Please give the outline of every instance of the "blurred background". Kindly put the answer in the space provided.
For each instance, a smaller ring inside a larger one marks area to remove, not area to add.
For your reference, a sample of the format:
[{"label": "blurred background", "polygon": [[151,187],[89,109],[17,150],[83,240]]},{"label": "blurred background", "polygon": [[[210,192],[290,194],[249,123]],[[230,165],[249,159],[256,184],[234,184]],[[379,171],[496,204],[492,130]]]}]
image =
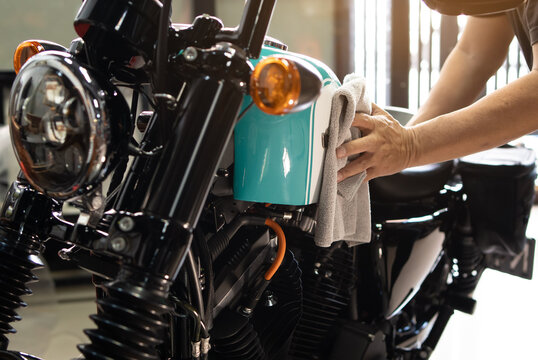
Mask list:
[{"label": "blurred background", "polygon": [[[431,12],[420,0],[280,0],[275,10],[269,34],[287,44],[290,51],[309,55],[329,64],[341,79],[346,74],[355,72],[365,77],[373,99],[379,104],[398,106],[415,110],[424,102],[431,87],[437,79],[441,66],[455,43],[466,21],[466,17],[447,17]],[[432,359],[438,360],[453,359],[534,359],[534,324],[538,322],[538,313],[535,302],[538,297],[538,281],[521,280],[487,270],[477,292],[478,307],[475,316],[456,314]],[[86,274],[76,271],[55,257],[60,245],[50,243],[46,255],[50,267],[41,273],[35,296],[27,301],[37,305],[20,314],[26,319],[17,326],[19,333],[13,337],[14,348],[56,359],[76,356],[74,344],[86,341],[81,329],[93,326],[87,316],[94,311],[93,292]],[[81,1],[49,0],[0,0],[0,125],[6,122],[9,89],[15,75],[12,69],[12,56],[17,44],[28,39],[47,39],[67,46],[76,35],[71,24]],[[238,24],[244,0],[173,0],[173,22],[190,23],[195,15],[206,13],[220,17],[226,26],[232,27]],[[483,91],[484,95],[528,72],[528,68],[514,39],[505,63]],[[12,164],[0,167],[9,169],[0,175],[0,187],[5,188],[17,174],[7,135],[0,134],[0,162]],[[534,210],[529,229],[529,236],[538,236],[538,216]]]}]

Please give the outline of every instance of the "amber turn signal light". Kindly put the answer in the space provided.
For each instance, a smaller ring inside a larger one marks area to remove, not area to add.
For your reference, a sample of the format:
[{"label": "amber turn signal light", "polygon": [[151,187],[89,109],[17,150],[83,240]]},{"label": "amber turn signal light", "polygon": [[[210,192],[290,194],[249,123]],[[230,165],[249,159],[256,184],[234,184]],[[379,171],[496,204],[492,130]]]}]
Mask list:
[{"label": "amber turn signal light", "polygon": [[294,108],[298,101],[301,93],[301,78],[299,70],[293,62],[285,58],[273,57],[267,57],[259,62],[256,66],[251,76],[250,83],[250,94],[255,104],[263,111],[272,115],[280,115],[288,113]]},{"label": "amber turn signal light", "polygon": [[19,44],[16,49],[14,54],[13,63],[14,69],[17,74],[25,63],[28,59],[37,54],[45,50],[43,45],[37,41],[33,40],[28,40]]}]

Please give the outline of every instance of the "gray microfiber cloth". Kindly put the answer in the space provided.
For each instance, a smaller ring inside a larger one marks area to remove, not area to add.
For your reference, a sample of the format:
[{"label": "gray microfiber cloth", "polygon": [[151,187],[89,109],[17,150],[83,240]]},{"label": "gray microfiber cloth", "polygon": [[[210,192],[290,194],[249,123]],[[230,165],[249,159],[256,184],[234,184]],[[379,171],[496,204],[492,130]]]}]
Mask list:
[{"label": "gray microfiber cloth", "polygon": [[328,247],[335,241],[344,240],[351,246],[370,241],[371,233],[370,199],[368,183],[364,181],[367,172],[363,172],[337,183],[337,171],[356,157],[337,159],[336,154],[336,148],[345,142],[360,137],[359,128],[351,127],[356,111],[371,114],[372,108],[370,100],[366,90],[364,78],[354,74],[350,74],[345,77],[343,85],[333,95],[328,141],[325,159],[322,182],[317,215],[314,241],[318,246]]}]

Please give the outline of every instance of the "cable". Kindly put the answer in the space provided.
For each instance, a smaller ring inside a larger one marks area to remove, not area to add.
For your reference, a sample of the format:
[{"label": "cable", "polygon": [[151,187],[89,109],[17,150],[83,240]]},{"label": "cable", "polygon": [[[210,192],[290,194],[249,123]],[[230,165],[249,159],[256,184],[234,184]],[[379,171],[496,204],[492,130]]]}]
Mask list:
[{"label": "cable", "polygon": [[242,119],[242,118],[252,106],[253,106],[254,102],[251,102],[239,115],[236,121],[237,122]]},{"label": "cable", "polygon": [[[187,303],[182,301],[175,296],[171,295],[170,297],[173,302],[187,312],[193,319],[193,341],[200,341],[200,335],[202,331],[205,338],[209,335],[206,327],[201,320],[200,314],[196,310],[193,306]],[[179,315],[176,311],[176,316]]]},{"label": "cable", "polygon": [[276,257],[272,265],[267,271],[264,276],[265,280],[269,281],[274,275],[280,266],[284,258],[286,250],[286,240],[285,235],[282,229],[279,224],[272,220],[267,218],[264,224],[269,227],[276,233],[278,240],[278,248]]},{"label": "cable", "polygon": [[232,238],[237,232],[240,228],[246,225],[260,226],[265,224],[264,218],[255,216],[242,215],[237,217],[220,231],[208,240],[208,245],[211,257],[213,261],[219,257],[222,253],[228,246]]},{"label": "cable", "polygon": [[117,87],[123,87],[138,91],[145,99],[154,110],[156,107],[156,105],[153,101],[151,97],[143,90],[141,86],[137,85],[133,85],[124,83],[115,83],[116,88]]},{"label": "cable", "polygon": [[203,300],[202,291],[200,285],[200,280],[198,275],[198,271],[194,259],[193,252],[191,247],[188,252],[187,257],[187,272],[190,278],[191,288],[192,288],[196,306],[197,307],[197,311],[200,316],[200,320],[205,319],[205,309],[203,304]]},{"label": "cable", "polygon": [[200,265],[205,271],[205,286],[203,292],[203,302],[205,305],[205,318],[202,319],[208,328],[212,328],[212,315],[214,300],[214,277],[212,261],[207,241],[204,237],[204,234],[199,225],[194,231],[195,241],[193,244],[198,251],[198,254]]}]

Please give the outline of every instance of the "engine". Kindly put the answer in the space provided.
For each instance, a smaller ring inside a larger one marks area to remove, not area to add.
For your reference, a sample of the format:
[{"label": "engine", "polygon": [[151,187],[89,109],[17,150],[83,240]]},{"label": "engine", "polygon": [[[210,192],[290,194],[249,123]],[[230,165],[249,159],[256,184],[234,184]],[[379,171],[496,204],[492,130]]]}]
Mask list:
[{"label": "engine", "polygon": [[[248,224],[248,220],[244,222],[232,238],[208,242],[213,259],[214,286],[213,312],[214,322],[211,331],[212,359],[239,359],[243,360],[298,359],[326,358],[330,351],[328,338],[342,315],[346,315],[355,278],[352,251],[344,245],[321,249],[314,245],[312,237],[289,222],[285,230],[288,246],[283,262],[271,282],[256,299],[255,306],[251,305],[264,271],[274,258],[276,251],[276,237],[271,236],[266,227]],[[230,214],[222,214],[232,225],[235,221]],[[226,233],[226,227],[220,233]]]}]

